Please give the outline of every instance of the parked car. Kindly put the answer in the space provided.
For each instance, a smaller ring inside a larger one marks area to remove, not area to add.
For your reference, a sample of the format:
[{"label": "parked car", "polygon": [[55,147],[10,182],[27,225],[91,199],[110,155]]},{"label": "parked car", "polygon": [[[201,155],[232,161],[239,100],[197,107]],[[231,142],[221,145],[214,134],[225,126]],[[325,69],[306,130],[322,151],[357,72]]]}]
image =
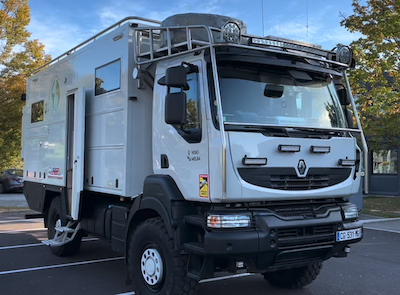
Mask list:
[{"label": "parked car", "polygon": [[12,192],[22,192],[23,188],[23,170],[17,169],[6,169],[6,170],[0,173],[0,195],[1,193]]}]

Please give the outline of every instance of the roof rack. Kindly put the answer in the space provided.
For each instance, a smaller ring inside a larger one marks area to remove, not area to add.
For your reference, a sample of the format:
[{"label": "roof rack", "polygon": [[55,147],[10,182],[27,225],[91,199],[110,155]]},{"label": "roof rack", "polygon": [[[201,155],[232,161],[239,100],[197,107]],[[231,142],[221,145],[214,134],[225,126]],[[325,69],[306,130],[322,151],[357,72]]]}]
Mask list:
[{"label": "roof rack", "polygon": [[152,27],[143,27],[135,28],[135,34],[136,40],[134,56],[135,62],[140,65],[167,58],[201,50],[210,47],[230,46],[263,51],[272,52],[287,56],[299,57],[329,65],[340,70],[348,67],[348,65],[335,61],[332,56],[337,52],[323,49],[317,45],[272,36],[262,37],[246,34],[242,34],[240,44],[231,43],[227,43],[222,38],[221,29],[200,25],[194,25],[190,26]]},{"label": "roof rack", "polygon": [[53,59],[49,62],[34,71],[33,74],[34,74],[40,71],[44,68],[58,62],[62,59],[73,53],[79,49],[85,46],[91,42],[93,42],[99,37],[115,29],[120,27],[123,24],[128,21],[137,21],[142,24],[146,24],[151,23],[151,24],[160,25],[161,23],[162,22],[158,21],[141,17],[134,16],[130,16],[121,20],[107,28],[103,30],[94,36],[90,38],[57,57]]},{"label": "roof rack", "polygon": [[191,26],[157,27],[139,28],[135,28],[137,42],[135,48],[135,61],[138,65],[143,64],[177,55],[200,50],[209,47],[213,44],[212,28],[202,25],[193,25]]}]

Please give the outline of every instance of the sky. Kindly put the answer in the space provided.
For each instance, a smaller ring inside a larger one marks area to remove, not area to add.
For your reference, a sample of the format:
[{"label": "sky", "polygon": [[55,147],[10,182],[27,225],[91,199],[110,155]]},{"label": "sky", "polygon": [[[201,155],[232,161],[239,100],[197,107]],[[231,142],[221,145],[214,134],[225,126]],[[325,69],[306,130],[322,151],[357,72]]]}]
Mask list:
[{"label": "sky", "polygon": [[325,49],[332,49],[338,44],[348,44],[362,36],[351,33],[339,25],[344,16],[352,15],[352,0],[337,0],[333,1],[315,0],[246,0],[242,1],[234,0],[107,0],[50,0],[30,0],[31,20],[28,30],[32,33],[31,37],[38,40],[44,44],[46,53],[55,58],[109,26],[128,16],[139,16],[161,21],[170,16],[175,14],[193,12],[222,14],[240,19],[247,24],[247,30],[249,34],[281,37],[321,45]]}]

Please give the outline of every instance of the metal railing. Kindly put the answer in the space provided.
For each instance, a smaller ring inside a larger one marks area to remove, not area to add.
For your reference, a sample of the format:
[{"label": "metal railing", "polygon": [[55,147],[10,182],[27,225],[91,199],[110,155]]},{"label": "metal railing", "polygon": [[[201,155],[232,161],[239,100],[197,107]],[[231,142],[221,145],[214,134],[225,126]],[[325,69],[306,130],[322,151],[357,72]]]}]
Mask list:
[{"label": "metal railing", "polygon": [[192,26],[187,26],[183,27],[179,26],[169,27],[160,27],[136,28],[135,31],[136,40],[134,56],[135,61],[138,65],[152,62],[158,60],[187,53],[201,50],[211,46],[213,43],[212,28],[202,25],[196,25]]},{"label": "metal railing", "polygon": [[[258,36],[247,34],[241,34],[241,43],[226,43],[222,36],[221,29],[210,27],[203,25],[195,25],[191,26],[150,27],[135,28],[135,34],[136,40],[134,56],[135,62],[140,65],[167,58],[201,50],[210,47],[228,46],[264,51],[294,57],[301,57],[321,63],[320,66],[324,64],[343,69],[349,66],[331,59],[332,55],[336,52],[319,48],[314,45],[306,43],[283,39],[282,43],[293,43],[291,48],[268,46],[259,46],[250,42],[251,38],[265,39]],[[310,51],[303,51],[304,47],[310,50],[318,50],[318,52],[326,53],[326,58],[320,54],[314,54]],[[278,37],[264,37],[273,40]],[[203,34],[199,34],[199,30],[203,30]],[[176,38],[175,34],[179,34],[179,38]]]}]

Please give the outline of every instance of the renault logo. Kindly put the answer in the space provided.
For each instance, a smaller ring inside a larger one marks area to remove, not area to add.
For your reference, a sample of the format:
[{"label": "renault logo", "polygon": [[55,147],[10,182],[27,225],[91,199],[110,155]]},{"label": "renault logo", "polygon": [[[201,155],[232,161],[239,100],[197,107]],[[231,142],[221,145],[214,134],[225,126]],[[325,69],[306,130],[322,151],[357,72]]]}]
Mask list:
[{"label": "renault logo", "polygon": [[306,165],[305,161],[301,159],[298,164],[297,169],[298,167],[299,174],[304,175],[304,174],[306,171]]}]

